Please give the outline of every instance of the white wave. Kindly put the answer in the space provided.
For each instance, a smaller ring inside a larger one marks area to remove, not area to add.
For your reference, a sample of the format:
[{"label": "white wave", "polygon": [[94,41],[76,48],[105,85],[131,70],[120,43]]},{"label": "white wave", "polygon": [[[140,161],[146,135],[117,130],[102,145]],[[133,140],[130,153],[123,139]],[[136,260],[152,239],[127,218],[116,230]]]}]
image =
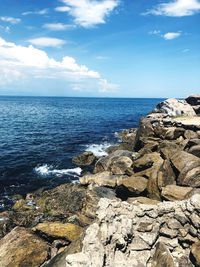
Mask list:
[{"label": "white wave", "polygon": [[107,156],[109,154],[106,151],[106,149],[112,145],[112,144],[105,142],[106,143],[99,144],[95,144],[87,145],[86,151],[94,152],[92,153],[97,157]]},{"label": "white wave", "polygon": [[79,167],[71,169],[53,169],[53,167],[52,165],[44,164],[44,165],[36,167],[34,169],[36,173],[42,176],[46,176],[53,175],[60,177],[64,175],[69,175],[75,177],[77,177],[81,175],[82,171],[83,170]]}]

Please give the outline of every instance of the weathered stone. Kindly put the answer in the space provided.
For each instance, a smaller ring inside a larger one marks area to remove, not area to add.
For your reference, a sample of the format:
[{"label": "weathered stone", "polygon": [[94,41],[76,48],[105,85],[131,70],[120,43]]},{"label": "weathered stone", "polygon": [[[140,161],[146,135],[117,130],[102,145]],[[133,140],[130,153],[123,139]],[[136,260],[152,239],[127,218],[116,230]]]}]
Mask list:
[{"label": "weathered stone", "polygon": [[200,266],[200,242],[197,242],[193,244],[191,248],[191,253],[195,261],[196,266]]},{"label": "weathered stone", "polygon": [[63,223],[65,224],[58,222],[42,222],[44,223],[39,223],[39,224],[35,226],[34,231],[36,231],[54,239],[57,239],[62,238],[67,240],[71,242],[79,238],[82,233],[83,229],[79,226],[69,223]]},{"label": "weathered stone", "polygon": [[189,150],[188,152],[200,158],[200,145],[195,145],[197,146],[192,146]]},{"label": "weathered stone", "polygon": [[193,106],[200,105],[200,94],[194,94],[189,96],[185,99],[187,103]]},{"label": "weathered stone", "polygon": [[117,150],[105,157],[100,158],[96,163],[95,165],[94,172],[95,173],[106,171],[112,171],[113,168],[114,174],[124,174],[126,170],[130,168],[132,164],[132,153],[134,153],[127,150]]},{"label": "weathered stone", "polygon": [[82,177],[79,179],[81,184],[84,185],[95,184],[99,186],[106,186],[114,188],[118,185],[123,178],[123,176],[119,175],[114,175],[109,171],[105,171],[103,172],[91,175],[86,175]]},{"label": "weathered stone", "polygon": [[[125,202],[114,200],[101,199],[99,203],[99,207],[97,211],[97,221],[88,228],[84,237],[82,250],[77,254],[67,256],[66,261],[66,267],[87,266],[93,267],[108,266],[138,266],[164,267],[162,266],[176,267],[180,263],[182,267],[187,263],[186,267],[190,267],[189,252],[190,245],[199,239],[193,236],[189,233],[191,224],[185,222],[196,212],[200,213],[200,199],[199,195],[195,195],[190,199],[182,201],[160,203],[156,205],[148,205],[135,203],[129,204]],[[182,212],[189,204],[191,209],[186,212],[188,218],[185,217],[185,221],[177,219],[186,215]],[[193,235],[197,235],[197,230],[199,226],[195,224],[192,231]],[[144,253],[144,257],[141,257],[142,253]],[[153,217],[150,215],[154,213]]]},{"label": "weathered stone", "polygon": [[125,156],[121,156],[121,157],[113,159],[109,167],[109,168],[113,174],[119,175],[123,175],[129,173],[133,172],[132,171],[131,167],[133,163],[133,162],[130,158]]},{"label": "weathered stone", "polygon": [[37,267],[41,265],[48,257],[49,246],[41,239],[24,228],[16,227],[8,234],[4,238],[0,240],[0,266],[5,267],[17,267],[28,266]]},{"label": "weathered stone", "polygon": [[137,130],[138,129],[132,128],[131,129],[123,130],[122,132],[118,133],[118,137],[120,138],[122,142],[127,143],[133,147],[133,144],[134,146]]},{"label": "weathered stone", "polygon": [[77,165],[80,166],[88,166],[92,164],[95,160],[96,159],[95,155],[92,152],[86,151],[81,154],[75,157],[73,157],[72,162]]},{"label": "weathered stone", "polygon": [[152,205],[156,205],[160,202],[158,200],[154,200],[149,198],[140,196],[141,197],[132,197],[128,198],[127,202],[131,204],[137,203],[138,204]]},{"label": "weathered stone", "polygon": [[189,139],[194,139],[198,138],[198,134],[194,131],[190,130],[185,130],[184,135],[185,138],[191,140]]},{"label": "weathered stone", "polygon": [[189,153],[182,151],[180,151],[176,153],[171,157],[171,161],[173,165],[177,170],[179,174],[177,179],[178,185],[181,185],[195,187],[199,187],[200,185],[200,159],[197,157]]},{"label": "weathered stone", "polygon": [[151,267],[164,267],[162,266],[171,267],[176,267],[175,263],[174,262],[173,258],[168,249],[163,243],[159,242],[156,245],[156,250],[154,255],[152,261]]},{"label": "weathered stone", "polygon": [[172,185],[167,185],[166,187],[162,187],[162,191],[161,193],[162,197],[166,200],[173,201],[186,199],[187,194],[192,191],[192,189],[191,187],[187,187]]},{"label": "weathered stone", "polygon": [[133,176],[122,179],[120,183],[118,183],[118,185],[122,185],[127,188],[130,192],[132,192],[136,194],[139,194],[145,191],[147,187],[148,180],[146,178],[138,176],[134,176],[133,174]]}]

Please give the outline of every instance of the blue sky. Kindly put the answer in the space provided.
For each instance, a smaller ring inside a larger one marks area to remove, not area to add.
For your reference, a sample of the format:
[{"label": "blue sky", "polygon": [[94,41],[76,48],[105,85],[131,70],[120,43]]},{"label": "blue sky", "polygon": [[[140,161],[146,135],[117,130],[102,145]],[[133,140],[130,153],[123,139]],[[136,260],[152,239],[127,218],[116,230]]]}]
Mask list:
[{"label": "blue sky", "polygon": [[65,96],[138,97],[184,97],[192,93],[200,93],[200,0],[194,0],[101,0],[47,0],[43,1],[27,0],[0,0],[0,95],[32,95]]}]

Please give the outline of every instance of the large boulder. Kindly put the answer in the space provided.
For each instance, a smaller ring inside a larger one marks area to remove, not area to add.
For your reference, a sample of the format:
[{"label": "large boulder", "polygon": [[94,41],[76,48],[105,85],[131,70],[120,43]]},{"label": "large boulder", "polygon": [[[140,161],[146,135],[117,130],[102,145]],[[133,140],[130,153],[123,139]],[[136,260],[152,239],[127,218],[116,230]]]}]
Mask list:
[{"label": "large boulder", "polygon": [[197,157],[191,154],[184,151],[179,151],[175,153],[170,159],[176,171],[177,175],[177,181],[178,185],[188,186],[195,187],[200,187],[200,159]]},{"label": "large boulder", "polygon": [[196,94],[194,95],[190,95],[190,96],[186,98],[186,102],[192,106],[196,113],[196,114],[200,114],[200,94]]},{"label": "large boulder", "polygon": [[86,175],[82,177],[79,179],[81,184],[83,185],[87,185],[92,184],[99,186],[105,186],[113,188],[115,188],[120,181],[122,180],[124,176],[120,175],[114,175],[109,171],[104,171],[99,173]]},{"label": "large boulder", "polygon": [[93,164],[96,158],[95,156],[92,152],[86,151],[81,154],[75,157],[73,157],[72,162],[77,165],[80,166],[88,166],[92,164],[92,162]]},{"label": "large boulder", "polygon": [[170,99],[168,99],[162,102],[157,105],[155,110],[156,112],[160,112],[166,114],[171,117],[182,116],[195,116],[196,114],[194,110],[191,105],[190,105],[184,100],[179,100],[172,98]]},{"label": "large boulder", "polygon": [[167,186],[162,188],[162,192],[161,193],[162,197],[166,200],[172,201],[183,200],[187,198],[186,196],[191,192],[193,188],[191,187],[187,187],[172,185],[167,185]]},{"label": "large boulder", "polygon": [[73,224],[69,223],[53,222],[42,222],[44,223],[39,223],[33,230],[46,236],[55,239],[66,239],[66,240],[71,242],[74,241],[80,237],[83,231],[83,230],[80,226]]},{"label": "large boulder", "polygon": [[133,165],[133,169],[136,176],[143,176],[143,177],[148,179],[147,189],[149,197],[153,199],[160,200],[160,186],[163,184],[159,181],[163,180],[163,174],[161,170],[161,166],[163,165],[164,161],[161,157],[159,153],[155,152],[147,154],[146,154],[140,158],[134,161]]},{"label": "large boulder", "polygon": [[191,251],[191,253],[193,257],[195,262],[195,266],[200,266],[200,240],[199,242],[195,242],[192,246]]},{"label": "large boulder", "polygon": [[135,153],[125,150],[117,150],[105,157],[100,158],[96,163],[95,165],[94,172],[95,173],[106,171],[110,171],[114,174],[123,174],[130,173],[131,171],[132,161],[134,154]]},{"label": "large boulder", "polygon": [[156,250],[153,256],[151,267],[165,267],[163,266],[170,267],[176,267],[176,265],[171,254],[169,250],[164,243],[160,242],[159,241],[156,245]]},{"label": "large boulder", "polygon": [[8,234],[4,238],[0,240],[0,266],[5,267],[21,267],[25,266],[36,267],[40,266],[46,261],[48,257],[49,247],[43,240],[32,233],[31,231],[24,228],[16,227]]},{"label": "large boulder", "polygon": [[132,175],[132,176],[122,179],[121,182],[118,183],[118,185],[122,186],[128,189],[128,191],[129,191],[136,194],[140,194],[144,192],[147,188],[148,180],[145,178],[141,176],[136,176]]}]

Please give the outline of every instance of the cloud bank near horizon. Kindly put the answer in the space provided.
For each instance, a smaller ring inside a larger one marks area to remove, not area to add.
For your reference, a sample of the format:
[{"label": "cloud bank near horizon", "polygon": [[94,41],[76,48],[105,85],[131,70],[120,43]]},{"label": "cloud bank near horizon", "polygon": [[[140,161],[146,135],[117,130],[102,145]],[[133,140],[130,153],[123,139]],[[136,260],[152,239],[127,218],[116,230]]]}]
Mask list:
[{"label": "cloud bank near horizon", "polygon": [[61,61],[58,61],[53,58],[49,57],[45,51],[36,48],[32,45],[27,46],[23,46],[7,41],[0,37],[0,86],[8,84],[13,84],[17,82],[24,83],[28,82],[35,79],[48,79],[61,80],[65,82],[68,87],[73,90],[80,91],[90,89],[105,93],[115,91],[118,87],[117,85],[110,83],[105,79],[96,71],[90,70],[87,66],[83,65],[79,65],[73,57],[68,56],[64,56]]}]

